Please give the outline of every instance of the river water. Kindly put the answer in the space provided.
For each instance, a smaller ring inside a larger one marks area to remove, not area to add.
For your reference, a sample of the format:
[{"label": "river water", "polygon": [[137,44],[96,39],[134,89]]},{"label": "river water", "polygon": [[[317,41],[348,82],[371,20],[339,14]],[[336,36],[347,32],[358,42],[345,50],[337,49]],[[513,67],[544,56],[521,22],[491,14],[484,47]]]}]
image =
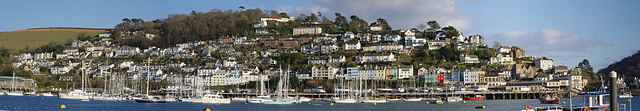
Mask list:
[{"label": "river water", "polygon": [[[30,111],[39,110],[44,110],[49,111],[53,110],[94,111],[148,111],[201,111],[207,107],[215,111],[346,111],[369,111],[373,110],[396,111],[477,111],[485,110],[486,111],[519,111],[525,108],[524,106],[547,107],[551,107],[563,105],[568,107],[569,99],[561,99],[561,102],[566,102],[566,104],[547,105],[539,104],[538,99],[502,100],[494,100],[466,101],[466,103],[427,104],[424,102],[399,102],[381,103],[376,105],[363,103],[351,104],[339,104],[335,103],[332,105],[326,102],[316,102],[286,105],[243,104],[245,102],[233,102],[230,104],[199,104],[189,103],[169,102],[165,104],[149,104],[137,103],[134,101],[100,101],[96,100],[88,101],[61,99],[55,97],[17,96],[6,96],[0,96],[0,110],[26,110]],[[640,111],[640,96],[636,96],[632,100],[634,111]],[[623,104],[627,104],[627,111],[629,110],[629,102],[625,99],[619,99],[619,103]],[[574,106],[581,106],[581,99],[573,99]],[[475,109],[475,106],[486,106],[486,109]],[[60,109],[60,105],[65,105],[67,109]]]}]

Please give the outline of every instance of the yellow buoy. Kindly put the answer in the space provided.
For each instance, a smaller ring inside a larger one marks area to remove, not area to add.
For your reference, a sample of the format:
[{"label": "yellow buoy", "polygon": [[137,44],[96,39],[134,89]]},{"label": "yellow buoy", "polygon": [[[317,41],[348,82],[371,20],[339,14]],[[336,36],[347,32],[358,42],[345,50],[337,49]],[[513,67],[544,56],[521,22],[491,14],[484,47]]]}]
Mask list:
[{"label": "yellow buoy", "polygon": [[463,103],[466,103],[466,101],[463,101]]},{"label": "yellow buoy", "polygon": [[211,109],[207,108],[205,108],[204,111],[211,111]]},{"label": "yellow buoy", "polygon": [[563,100],[562,104],[566,104],[565,100],[564,102]]},{"label": "yellow buoy", "polygon": [[627,101],[630,101],[630,99],[627,99]]},{"label": "yellow buoy", "polygon": [[60,107],[61,109],[65,109],[67,107],[65,105],[61,105]]},{"label": "yellow buoy", "polygon": [[333,105],[333,103],[330,103],[330,105]]},{"label": "yellow buoy", "polygon": [[429,104],[429,102],[426,102],[426,104]]},{"label": "yellow buoy", "polygon": [[373,105],[377,105],[377,103],[373,103]]},{"label": "yellow buoy", "polygon": [[483,106],[477,106],[474,108],[479,109],[485,109],[487,107]]}]

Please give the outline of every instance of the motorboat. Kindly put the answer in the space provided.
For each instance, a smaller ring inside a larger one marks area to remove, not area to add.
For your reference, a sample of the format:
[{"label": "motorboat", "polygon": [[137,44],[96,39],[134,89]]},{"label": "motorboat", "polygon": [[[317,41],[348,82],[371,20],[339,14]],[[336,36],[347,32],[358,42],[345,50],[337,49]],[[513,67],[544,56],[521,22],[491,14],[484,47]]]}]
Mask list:
[{"label": "motorboat", "polygon": [[206,94],[201,97],[203,98],[200,98],[193,100],[193,103],[197,103],[212,104],[230,104],[231,100],[229,99],[224,99],[222,95],[214,94]]},{"label": "motorboat", "polygon": [[386,100],[389,102],[397,102],[403,100],[399,98],[387,98]]},{"label": "motorboat", "polygon": [[50,92],[46,92],[48,93],[41,93],[41,96],[50,97],[56,96]]},{"label": "motorboat", "polygon": [[403,87],[397,87],[394,91],[398,93],[403,93],[407,90]]},{"label": "motorboat", "polygon": [[541,102],[539,103],[544,104],[557,104],[559,102],[559,98],[548,95],[546,95],[538,100]]},{"label": "motorboat", "polygon": [[309,102],[313,99],[309,98],[303,97],[298,97],[297,102],[298,103],[307,102]]},{"label": "motorboat", "polygon": [[355,99],[334,99],[333,102],[336,103],[357,103],[357,100]]},{"label": "motorboat", "polygon": [[58,98],[65,99],[73,99],[86,100],[84,99],[88,100],[89,98],[88,94],[86,93],[82,90],[73,90],[75,91],[71,91],[67,93],[60,93],[58,96]]},{"label": "motorboat", "polygon": [[475,97],[465,97],[464,100],[484,100],[484,96],[480,95],[475,95]]},{"label": "motorboat", "polygon": [[411,97],[409,98],[405,98],[401,100],[403,101],[412,102],[416,101],[420,101],[424,98],[415,97]]},{"label": "motorboat", "polygon": [[618,98],[633,98],[632,94],[629,92],[627,93],[623,93],[618,95]]},{"label": "motorboat", "polygon": [[40,96],[34,91],[32,92],[27,92],[23,94],[26,96]]},{"label": "motorboat", "polygon": [[6,92],[6,95],[13,96],[24,96],[24,94],[20,91],[12,91],[10,92]]},{"label": "motorboat", "polygon": [[246,101],[249,99],[242,97],[234,97],[230,99],[232,100],[230,101]]},{"label": "motorboat", "polygon": [[135,101],[139,103],[166,103],[166,101],[160,96],[147,96],[141,99],[136,99]]},{"label": "motorboat", "polygon": [[363,100],[363,103],[387,103],[388,101],[386,99],[382,98],[370,98],[372,99],[367,99]]},{"label": "motorboat", "polygon": [[258,104],[262,102],[263,101],[267,102],[272,101],[271,97],[269,96],[256,96],[256,97],[248,99],[247,102],[250,103],[254,103]]}]

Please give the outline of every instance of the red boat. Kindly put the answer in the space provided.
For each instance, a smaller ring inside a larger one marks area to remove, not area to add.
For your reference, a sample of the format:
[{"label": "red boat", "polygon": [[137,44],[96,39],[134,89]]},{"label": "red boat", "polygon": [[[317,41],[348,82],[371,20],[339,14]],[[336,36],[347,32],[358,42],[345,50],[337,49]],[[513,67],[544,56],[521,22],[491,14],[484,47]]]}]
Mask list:
[{"label": "red boat", "polygon": [[559,99],[555,97],[552,97],[548,95],[547,95],[544,97],[539,99],[541,104],[557,104],[559,101]]},{"label": "red boat", "polygon": [[465,97],[464,100],[484,100],[484,96],[480,95],[476,95],[475,97]]}]

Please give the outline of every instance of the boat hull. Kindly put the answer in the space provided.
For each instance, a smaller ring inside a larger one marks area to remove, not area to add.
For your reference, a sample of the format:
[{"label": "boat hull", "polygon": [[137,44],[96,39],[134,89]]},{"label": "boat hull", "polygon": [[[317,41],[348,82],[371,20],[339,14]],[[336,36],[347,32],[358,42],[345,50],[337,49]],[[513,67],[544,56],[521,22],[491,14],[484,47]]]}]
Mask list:
[{"label": "boat hull", "polygon": [[385,101],[381,100],[380,100],[364,100],[363,103],[387,103],[386,99]]},{"label": "boat hull", "polygon": [[348,99],[344,100],[334,100],[335,103],[357,103],[357,100],[353,99]]},{"label": "boat hull", "polygon": [[13,96],[23,96],[25,95],[21,93],[7,92],[6,95]]},{"label": "boat hull", "polygon": [[293,101],[289,101],[275,102],[263,102],[265,101],[261,102],[261,104],[292,104],[295,102]]},{"label": "boat hull", "polygon": [[59,97],[61,99],[75,99],[84,100],[88,100],[89,98],[89,96],[71,96],[64,94],[60,94]]},{"label": "boat hull", "polygon": [[423,99],[421,98],[411,98],[407,99],[403,99],[403,101],[413,102],[417,101],[421,101]]},{"label": "boat hull", "polygon": [[166,101],[162,100],[154,100],[140,99],[139,99],[134,100],[138,103],[166,103]]},{"label": "boat hull", "polygon": [[484,100],[484,97],[465,97],[464,100]]},{"label": "boat hull", "polygon": [[540,103],[543,104],[557,104],[559,101],[559,99],[553,99],[551,100],[540,100]]}]

